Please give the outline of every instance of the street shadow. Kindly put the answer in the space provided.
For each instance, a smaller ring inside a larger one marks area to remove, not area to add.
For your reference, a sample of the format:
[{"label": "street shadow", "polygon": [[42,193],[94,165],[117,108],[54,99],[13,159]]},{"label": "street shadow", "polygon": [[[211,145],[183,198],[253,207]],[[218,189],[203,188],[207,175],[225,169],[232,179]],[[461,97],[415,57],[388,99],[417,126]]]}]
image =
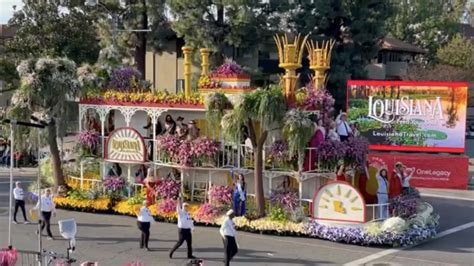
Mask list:
[{"label": "street shadow", "polygon": [[[302,265],[310,265],[331,264],[327,261],[313,261],[295,258],[282,258],[275,255],[271,256],[267,255],[274,252],[263,250],[259,250],[239,249],[238,253],[232,261],[239,262],[249,263],[249,264],[258,262],[261,263],[283,263],[289,265],[293,264]],[[199,258],[208,261],[222,262],[223,258],[223,248],[197,248],[193,250],[200,255],[203,253],[222,253],[222,258],[206,258],[206,256],[199,256]]]},{"label": "street shadow", "polygon": [[132,225],[128,225],[114,224],[97,224],[81,223],[77,223],[77,227],[96,227],[100,228],[111,227],[119,227],[126,228],[133,227]]},{"label": "street shadow", "polygon": [[[138,244],[139,238],[139,237],[134,238],[130,238],[110,237],[77,237],[76,240],[79,241],[85,241],[96,242],[99,244],[107,245],[108,244],[115,244],[127,242],[137,242]],[[151,238],[150,239],[149,241],[158,242],[176,243],[176,240],[167,240]],[[109,242],[114,242],[112,243],[107,243]]]}]

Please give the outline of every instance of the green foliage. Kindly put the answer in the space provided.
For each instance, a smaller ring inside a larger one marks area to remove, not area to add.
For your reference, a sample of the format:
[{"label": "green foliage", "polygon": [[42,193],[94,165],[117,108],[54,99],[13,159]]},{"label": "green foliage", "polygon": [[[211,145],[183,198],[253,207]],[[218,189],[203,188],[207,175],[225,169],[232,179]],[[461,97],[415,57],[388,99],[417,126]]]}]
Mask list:
[{"label": "green foliage", "polygon": [[288,216],[286,212],[280,207],[276,207],[272,208],[269,216],[270,220],[278,222],[284,223],[288,222]]},{"label": "green foliage", "polygon": [[288,15],[291,31],[303,34],[311,34],[315,40],[326,39],[337,40],[332,53],[331,68],[329,74],[328,88],[338,103],[342,105],[345,100],[345,88],[347,79],[366,79],[365,66],[377,55],[379,48],[379,40],[385,36],[385,30],[384,23],[389,16],[393,14],[390,1],[382,0],[361,1],[345,0],[326,1],[322,0],[305,0],[301,1],[295,1],[289,7],[282,3],[281,7],[283,20]]},{"label": "green foliage", "polygon": [[392,144],[400,145],[417,146],[425,146],[425,136],[419,130],[419,126],[415,123],[409,122],[407,123],[397,123],[393,124],[393,131],[396,132],[402,133],[402,135],[398,135],[390,136],[388,138]]},{"label": "green foliage", "polygon": [[392,36],[401,40],[418,46],[428,50],[427,56],[428,62],[433,62],[436,58],[436,53],[438,49],[449,41],[459,29],[459,23],[466,5],[466,0],[419,0],[415,1],[407,0],[395,0],[393,4],[395,11],[386,22],[387,31]]},{"label": "green foliage", "polygon": [[17,32],[13,38],[6,41],[6,53],[12,55],[17,60],[21,60],[33,57],[47,56],[56,57],[66,57],[79,64],[85,62],[94,63],[97,59],[99,52],[99,47],[94,24],[95,15],[90,12],[85,12],[75,3],[67,4],[68,12],[64,12],[64,7],[60,7],[59,1],[25,1],[22,9],[15,12],[13,17],[9,22],[9,26],[17,28]]},{"label": "green foliage", "polygon": [[215,92],[208,95],[205,102],[206,112],[206,116],[208,123],[211,128],[216,128],[220,127],[221,120],[225,113],[226,109],[232,107],[232,105],[227,97],[224,93],[219,92]]},{"label": "green foliage", "polygon": [[451,41],[437,51],[437,57],[440,62],[444,64],[471,70],[474,68],[474,45],[470,39],[462,38],[458,33]]},{"label": "green foliage", "polygon": [[214,62],[216,66],[223,62],[223,54],[225,46],[237,48],[244,50],[254,47],[263,41],[268,29],[266,22],[267,9],[263,8],[268,4],[258,3],[261,1],[247,0],[234,1],[232,0],[214,0],[210,1],[198,0],[194,1],[182,0],[169,0],[167,3],[175,20],[172,24],[173,30],[177,33],[178,37],[183,37],[187,45],[197,48],[204,47],[210,48],[217,52]]},{"label": "green foliage", "polygon": [[127,202],[128,205],[133,205],[142,204],[145,199],[141,193],[137,193],[136,195],[128,199]]},{"label": "green foliage", "polygon": [[[288,111],[285,117],[284,121],[283,132],[287,140],[288,144],[289,157],[291,158],[299,154],[303,154],[305,149],[307,145],[314,133],[314,126],[312,121],[308,112],[301,111],[297,109],[293,109]],[[304,156],[299,156],[300,160],[304,160]]]},{"label": "green foliage", "polygon": [[69,199],[76,200],[83,200],[88,199],[86,193],[79,190],[69,190],[67,194]]}]

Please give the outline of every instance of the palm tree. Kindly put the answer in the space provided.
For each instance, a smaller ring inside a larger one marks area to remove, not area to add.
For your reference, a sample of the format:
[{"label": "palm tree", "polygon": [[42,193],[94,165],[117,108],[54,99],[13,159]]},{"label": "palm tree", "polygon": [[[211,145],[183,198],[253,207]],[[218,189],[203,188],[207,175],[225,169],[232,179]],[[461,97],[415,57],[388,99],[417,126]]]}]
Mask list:
[{"label": "palm tree", "polygon": [[[241,132],[241,128],[245,125],[248,129],[249,137],[252,144],[254,160],[254,169],[255,191],[258,215],[261,217],[265,216],[264,192],[263,187],[263,149],[269,133],[275,129],[280,128],[286,111],[285,99],[283,95],[282,90],[279,86],[273,85],[263,89],[258,89],[242,96],[241,101],[234,105],[233,109],[222,117],[222,125],[224,133],[226,137],[240,144]],[[256,131],[256,124],[260,124],[260,130]]]}]

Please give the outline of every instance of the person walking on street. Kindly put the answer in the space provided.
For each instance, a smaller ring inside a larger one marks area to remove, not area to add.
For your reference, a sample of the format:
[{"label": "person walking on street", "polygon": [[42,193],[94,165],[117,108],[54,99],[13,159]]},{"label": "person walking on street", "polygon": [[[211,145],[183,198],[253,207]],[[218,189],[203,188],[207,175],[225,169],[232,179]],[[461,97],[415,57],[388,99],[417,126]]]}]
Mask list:
[{"label": "person walking on street", "polygon": [[169,258],[173,258],[173,254],[186,240],[187,244],[187,255],[188,259],[196,259],[193,255],[192,248],[192,231],[194,231],[194,226],[193,221],[188,211],[188,207],[189,207],[188,203],[182,203],[182,195],[180,195],[180,199],[177,204],[178,225],[179,239],[173,248],[169,251]]},{"label": "person walking on street", "polygon": [[23,214],[25,224],[28,224],[29,222],[26,215],[25,207],[25,203],[24,199],[25,195],[24,191],[21,185],[21,182],[16,182],[16,186],[13,191],[13,195],[15,200],[15,205],[14,216],[13,216],[15,225],[16,224],[18,224],[17,220],[16,216],[17,217],[18,208],[20,208]]},{"label": "person walking on street", "polygon": [[225,218],[223,223],[220,228],[220,233],[223,239],[225,255],[224,258],[224,262],[226,266],[230,265],[230,262],[234,256],[238,253],[238,246],[236,240],[236,232],[234,224],[232,220],[233,219],[235,215],[233,210],[229,210],[226,214],[226,218]]},{"label": "person walking on street", "polygon": [[145,248],[148,251],[150,251],[148,244],[149,242],[150,233],[150,229],[151,223],[155,221],[150,212],[148,208],[148,202],[145,200],[142,207],[141,207],[137,217],[137,224],[140,231],[141,231],[140,248],[141,249]]},{"label": "person walking on street", "polygon": [[48,188],[38,201],[37,205],[36,205],[35,209],[38,210],[41,203],[41,210],[40,208],[41,216],[41,231],[37,233],[43,234],[42,233],[43,231],[46,226],[46,228],[48,236],[47,240],[53,240],[53,236],[50,229],[51,223],[50,225],[51,215],[56,216],[56,212],[50,188],[49,190]]}]

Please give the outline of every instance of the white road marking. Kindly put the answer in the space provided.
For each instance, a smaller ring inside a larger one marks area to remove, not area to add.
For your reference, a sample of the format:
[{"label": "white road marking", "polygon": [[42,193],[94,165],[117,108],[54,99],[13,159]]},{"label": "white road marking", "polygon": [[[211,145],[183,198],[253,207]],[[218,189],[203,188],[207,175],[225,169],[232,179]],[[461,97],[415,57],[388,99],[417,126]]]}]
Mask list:
[{"label": "white road marking", "polygon": [[[401,248],[395,248],[382,251],[362,258],[345,264],[343,265],[347,266],[358,265],[362,265],[367,263],[381,258],[388,255],[396,253],[403,250],[415,247],[422,243],[426,243],[427,242],[422,242],[412,246]],[[431,241],[451,234],[467,229],[471,227],[474,227],[474,221],[473,221],[444,231],[438,234],[434,237],[427,241]]]},{"label": "white road marking", "polygon": [[453,196],[443,195],[434,194],[426,193],[420,193],[421,196],[430,197],[441,198],[450,199],[461,200],[470,201],[474,201],[474,198],[464,197]]}]

